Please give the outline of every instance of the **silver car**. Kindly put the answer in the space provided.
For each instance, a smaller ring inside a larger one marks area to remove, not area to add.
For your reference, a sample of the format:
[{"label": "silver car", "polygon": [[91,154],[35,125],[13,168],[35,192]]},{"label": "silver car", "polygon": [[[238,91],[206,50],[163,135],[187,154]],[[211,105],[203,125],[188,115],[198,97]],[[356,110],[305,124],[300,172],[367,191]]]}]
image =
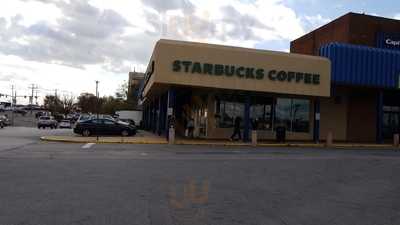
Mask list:
[{"label": "silver car", "polygon": [[52,129],[56,129],[58,124],[56,120],[55,121],[54,117],[50,116],[43,116],[39,117],[38,123],[38,127],[39,129],[41,128],[45,129],[46,127],[50,127]]},{"label": "silver car", "polygon": [[61,120],[59,124],[59,128],[63,128],[70,129],[72,128],[72,125],[70,120]]}]

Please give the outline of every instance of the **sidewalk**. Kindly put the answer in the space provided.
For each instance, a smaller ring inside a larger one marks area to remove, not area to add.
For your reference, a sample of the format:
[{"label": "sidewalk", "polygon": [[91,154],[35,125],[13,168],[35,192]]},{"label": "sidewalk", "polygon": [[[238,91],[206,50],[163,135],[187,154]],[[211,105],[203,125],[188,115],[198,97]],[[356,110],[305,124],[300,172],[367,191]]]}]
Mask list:
[{"label": "sidewalk", "polygon": [[92,143],[115,144],[166,144],[168,143],[165,137],[161,137],[154,134],[150,132],[144,131],[140,131],[137,135],[130,137],[115,136],[107,137],[101,137],[97,140],[96,136],[86,137],[76,135],[62,136],[44,136],[40,138],[43,141],[54,142],[77,143]]},{"label": "sidewalk", "polygon": [[[147,131],[140,131],[136,136],[130,137],[123,137],[119,136],[109,137],[99,137],[98,142],[96,137],[84,137],[75,135],[67,136],[47,136],[41,137],[41,141],[74,143],[92,143],[115,144],[168,144],[168,142],[164,136],[159,136]],[[240,142],[241,141],[218,140],[190,139],[177,138],[175,144],[180,145],[197,145],[220,146],[252,146],[252,143]],[[300,142],[289,142],[285,143],[265,142],[258,142],[257,147],[292,147],[315,148],[325,148],[325,143]],[[385,149],[396,149],[392,144],[381,144],[359,143],[335,143],[328,148],[362,148]]]}]

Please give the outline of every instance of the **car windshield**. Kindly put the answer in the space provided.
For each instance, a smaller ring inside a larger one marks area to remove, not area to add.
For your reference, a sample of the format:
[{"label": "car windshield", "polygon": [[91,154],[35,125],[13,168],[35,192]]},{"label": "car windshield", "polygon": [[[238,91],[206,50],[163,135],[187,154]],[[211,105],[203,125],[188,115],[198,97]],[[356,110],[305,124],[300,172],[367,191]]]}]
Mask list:
[{"label": "car windshield", "polygon": [[50,120],[50,117],[40,117],[40,120]]},{"label": "car windshield", "polygon": [[83,115],[81,116],[80,116],[79,120],[86,120],[90,119],[90,116],[88,115]]}]

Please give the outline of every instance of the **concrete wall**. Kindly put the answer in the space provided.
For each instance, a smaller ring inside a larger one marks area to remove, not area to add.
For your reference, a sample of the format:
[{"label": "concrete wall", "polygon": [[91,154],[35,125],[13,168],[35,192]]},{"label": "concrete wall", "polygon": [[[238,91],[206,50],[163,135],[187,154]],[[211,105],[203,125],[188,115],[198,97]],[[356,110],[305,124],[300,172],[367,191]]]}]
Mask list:
[{"label": "concrete wall", "polygon": [[321,139],[325,140],[329,131],[333,132],[334,141],[361,142],[376,142],[376,124],[377,114],[376,110],[377,98],[376,90],[372,89],[349,87],[346,88],[340,87],[335,90],[335,96],[331,98],[325,98],[321,100]]},{"label": "concrete wall", "polygon": [[340,90],[337,94],[336,92],[337,97],[325,98],[321,99],[321,106],[320,135],[321,140],[326,140],[329,131],[333,133],[333,137],[335,141],[346,141],[347,137],[347,128],[348,120],[347,116],[348,112],[348,98],[344,91],[345,90]]},{"label": "concrete wall", "polygon": [[376,109],[377,101],[377,94],[372,90],[364,90],[362,91],[356,90],[350,93],[349,99],[348,116],[348,121],[347,140],[351,142],[376,142],[376,125],[377,113]]}]

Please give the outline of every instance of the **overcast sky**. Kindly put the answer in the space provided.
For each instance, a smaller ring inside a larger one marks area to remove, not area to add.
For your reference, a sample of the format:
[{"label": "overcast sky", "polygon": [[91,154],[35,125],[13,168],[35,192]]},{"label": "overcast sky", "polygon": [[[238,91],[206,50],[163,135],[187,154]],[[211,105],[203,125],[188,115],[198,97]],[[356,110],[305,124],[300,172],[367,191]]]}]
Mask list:
[{"label": "overcast sky", "polygon": [[[59,94],[72,94],[76,96],[83,92],[95,92],[95,80],[100,80],[100,95],[113,95],[119,84],[127,79],[129,70],[143,71],[146,67],[155,42],[161,38],[196,41],[273,50],[288,51],[290,41],[350,11],[370,14],[393,18],[400,18],[400,2],[391,0],[330,0],[168,0],[3,0],[0,9],[0,93],[11,93],[11,84],[17,85],[17,95],[29,95],[29,84],[39,84],[39,96],[51,93],[57,88]],[[19,103],[26,103],[22,98]],[[4,97],[0,101],[6,101]]]}]

